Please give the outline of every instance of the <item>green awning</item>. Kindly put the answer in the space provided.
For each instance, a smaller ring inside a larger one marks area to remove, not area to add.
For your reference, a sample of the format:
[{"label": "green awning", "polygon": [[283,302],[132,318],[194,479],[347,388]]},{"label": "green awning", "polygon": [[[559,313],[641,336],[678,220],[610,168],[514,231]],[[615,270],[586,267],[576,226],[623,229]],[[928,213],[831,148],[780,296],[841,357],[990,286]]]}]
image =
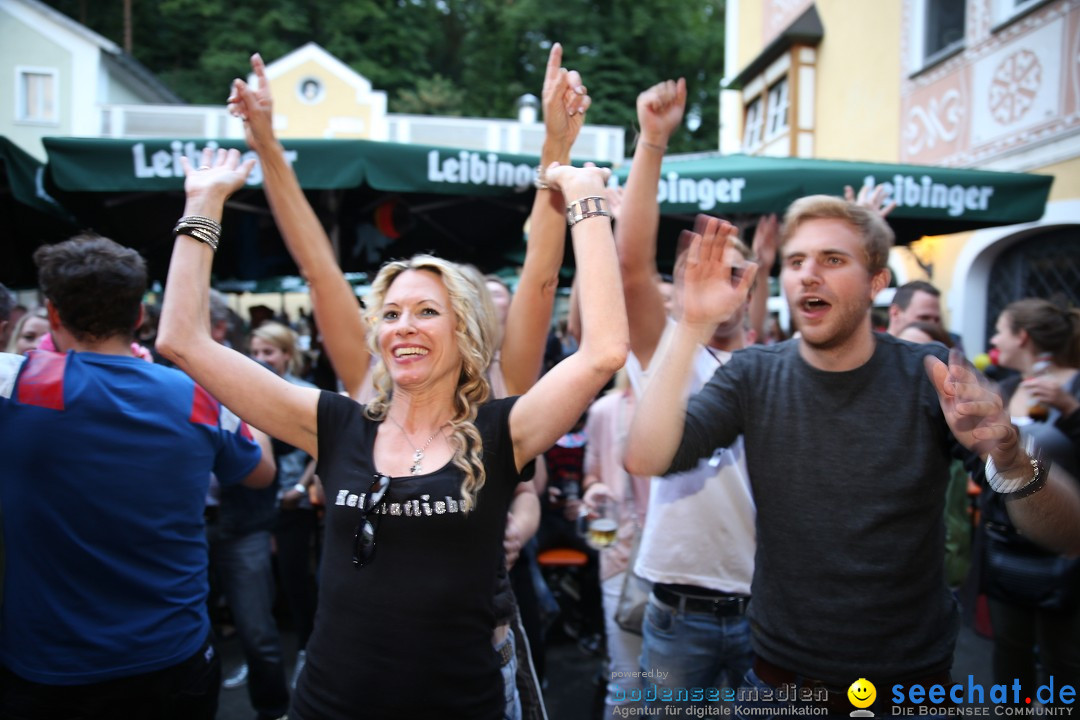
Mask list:
[{"label": "green awning", "polygon": [[[378,191],[478,196],[515,194],[531,189],[538,157],[534,156],[360,140],[285,140],[282,144],[304,190],[347,189],[367,185]],[[197,166],[204,146],[234,148],[254,157],[242,139],[217,141],[169,139],[44,138],[51,181],[65,192],[111,192],[176,191],[184,187],[180,157],[184,155]],[[249,187],[261,187],[262,174],[257,166],[249,180]]]},{"label": "green awning", "polygon": [[[885,185],[889,195],[899,203],[888,219],[903,237],[946,233],[997,225],[1007,225],[1035,221],[1043,215],[1053,177],[1040,175],[909,165],[795,158],[701,155],[685,158],[669,157],[662,166],[658,197],[663,214],[691,214],[702,212],[719,215],[782,213],[794,199],[811,194],[842,195],[844,186]],[[615,174],[624,183],[630,167],[624,165]]]},{"label": "green awning", "polygon": [[43,183],[44,165],[5,137],[0,136],[0,164],[6,172],[7,187],[15,200],[35,211],[65,222],[71,222],[70,215],[51,197],[45,192]]}]

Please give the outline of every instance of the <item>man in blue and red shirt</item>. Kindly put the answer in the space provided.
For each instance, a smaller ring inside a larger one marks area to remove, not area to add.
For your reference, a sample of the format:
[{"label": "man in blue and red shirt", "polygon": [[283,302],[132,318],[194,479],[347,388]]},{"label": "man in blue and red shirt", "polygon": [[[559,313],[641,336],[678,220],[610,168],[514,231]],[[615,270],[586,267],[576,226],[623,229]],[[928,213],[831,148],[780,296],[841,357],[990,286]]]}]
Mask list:
[{"label": "man in blue and red shirt", "polygon": [[222,483],[262,487],[273,481],[274,465],[248,427],[184,374],[134,357],[131,346],[147,281],[145,263],[137,252],[100,237],[84,236],[38,249],[35,256],[57,353],[34,350],[27,358],[0,353],[0,492],[7,579],[0,618],[0,716],[8,718],[214,718],[221,672],[205,607],[208,587],[203,511],[211,472]]}]

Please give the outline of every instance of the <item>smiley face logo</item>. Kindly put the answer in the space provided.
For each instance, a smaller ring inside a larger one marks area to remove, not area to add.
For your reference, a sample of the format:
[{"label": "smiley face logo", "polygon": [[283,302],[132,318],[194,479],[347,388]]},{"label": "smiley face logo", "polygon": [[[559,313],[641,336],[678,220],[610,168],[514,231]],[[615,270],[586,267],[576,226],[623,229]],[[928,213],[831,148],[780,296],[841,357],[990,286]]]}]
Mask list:
[{"label": "smiley face logo", "polygon": [[876,698],[876,689],[874,685],[865,678],[860,678],[850,685],[847,693],[849,700],[854,707],[862,709],[866,708],[873,704]]}]

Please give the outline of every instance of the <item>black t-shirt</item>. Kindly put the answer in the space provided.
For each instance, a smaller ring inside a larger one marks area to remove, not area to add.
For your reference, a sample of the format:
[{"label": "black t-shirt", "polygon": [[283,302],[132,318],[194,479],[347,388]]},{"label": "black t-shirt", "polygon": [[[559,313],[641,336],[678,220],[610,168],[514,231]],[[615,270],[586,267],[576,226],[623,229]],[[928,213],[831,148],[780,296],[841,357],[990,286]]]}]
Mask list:
[{"label": "black t-shirt", "polygon": [[516,397],[494,401],[480,407],[476,423],[483,441],[483,457],[487,478],[474,509],[466,515],[460,511],[461,472],[452,463],[422,476],[394,477],[381,506],[374,558],[364,567],[356,570],[350,560],[362,502],[374,479],[373,446],[379,424],[364,418],[362,405],[342,396],[323,391],[318,404],[319,456],[317,471],[326,491],[327,515],[318,609],[313,633],[307,647],[307,663],[294,695],[292,713],[304,720],[347,718],[501,718],[504,704],[498,660],[490,641],[496,622],[493,605],[496,573],[503,560],[502,541],[508,507],[516,484],[524,478],[515,468],[508,418]]}]

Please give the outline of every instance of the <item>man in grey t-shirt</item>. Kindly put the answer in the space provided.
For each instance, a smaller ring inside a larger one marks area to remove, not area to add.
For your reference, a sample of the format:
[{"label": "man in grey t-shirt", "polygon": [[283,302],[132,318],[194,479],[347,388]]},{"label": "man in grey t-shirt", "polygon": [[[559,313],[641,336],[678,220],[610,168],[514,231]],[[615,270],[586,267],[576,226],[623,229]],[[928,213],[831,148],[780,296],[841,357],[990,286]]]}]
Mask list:
[{"label": "man in grey t-shirt", "polygon": [[757,267],[749,263],[740,277],[723,258],[733,227],[712,218],[694,243],[681,282],[682,313],[669,343],[654,361],[653,374],[634,416],[626,458],[628,472],[653,475],[683,468],[742,433],[757,510],[758,543],[750,615],[756,661],[746,680],[756,686],[797,684],[830,689],[830,709],[844,709],[846,688],[861,677],[876,683],[881,700],[889,700],[893,683],[947,683],[957,625],[955,607],[943,579],[942,507],[951,456],[991,455],[996,466],[989,481],[1014,492],[1009,506],[1015,521],[1031,536],[1061,547],[1079,548],[1080,497],[1051,470],[1033,463],[1022,449],[998,397],[980,385],[959,357],[947,365],[930,350],[872,332],[869,310],[874,296],[889,283],[886,261],[893,233],[877,213],[837,198],[814,196],[794,202],[785,220],[781,280],[801,337],[781,344],[738,352],[688,404],[681,393],[690,362],[699,345],[742,304]]}]

